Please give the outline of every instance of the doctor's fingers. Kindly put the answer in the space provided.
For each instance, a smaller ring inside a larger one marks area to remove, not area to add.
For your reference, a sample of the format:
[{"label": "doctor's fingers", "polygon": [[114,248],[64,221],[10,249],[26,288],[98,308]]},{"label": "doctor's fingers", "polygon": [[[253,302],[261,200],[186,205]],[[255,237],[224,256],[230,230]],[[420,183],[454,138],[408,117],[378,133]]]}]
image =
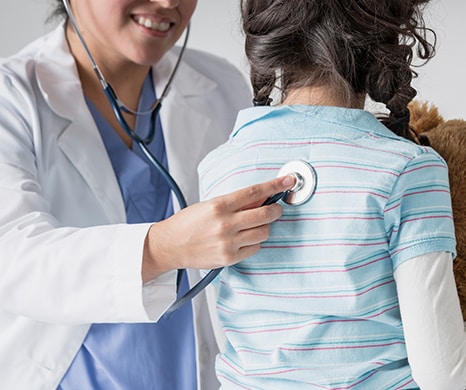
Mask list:
[{"label": "doctor's fingers", "polygon": [[280,205],[275,204],[254,209],[241,211],[235,213],[230,220],[230,225],[228,229],[225,225],[225,231],[230,231],[230,234],[222,234],[223,241],[217,241],[218,245],[223,242],[223,255],[224,262],[223,266],[230,265],[243,260],[259,251],[261,244],[269,238],[270,232],[270,224],[280,217],[283,209]]},{"label": "doctor's fingers", "polygon": [[269,225],[264,225],[244,230],[225,236],[220,237],[215,241],[215,245],[210,249],[211,260],[214,260],[213,264],[209,264],[208,268],[213,268],[230,266],[243,260],[259,251],[262,242],[264,242],[269,237],[270,231]]},{"label": "doctor's fingers", "polygon": [[[269,238],[270,232],[270,226],[271,225],[267,224],[244,230],[238,232],[234,238],[234,243],[237,248],[238,253],[242,260],[258,251],[260,249],[260,245]],[[244,254],[240,255],[242,251]]]},{"label": "doctor's fingers", "polygon": [[[269,224],[275,221],[282,216],[283,208],[280,204],[275,203],[270,205],[243,210],[236,211],[232,215],[229,222],[231,226],[230,231],[235,232],[240,240],[242,236],[240,233],[257,234],[263,233],[268,228]],[[268,230],[267,231],[267,237],[264,238],[258,237],[256,242],[265,241],[268,237]],[[253,239],[250,243],[254,243]]]},{"label": "doctor's fingers", "polygon": [[250,186],[220,197],[216,200],[225,204],[225,208],[233,211],[249,209],[258,207],[269,197],[277,193],[291,189],[294,185],[297,179],[292,175],[288,175],[286,176],[280,177],[261,183]]},{"label": "doctor's fingers", "polygon": [[237,262],[239,262],[253,255],[259,251],[262,243],[268,239],[270,234],[270,225],[264,225],[241,231],[237,233],[236,237],[231,240],[235,242],[233,244],[236,249],[234,257],[235,261],[230,260],[230,264],[225,265],[231,265]]}]

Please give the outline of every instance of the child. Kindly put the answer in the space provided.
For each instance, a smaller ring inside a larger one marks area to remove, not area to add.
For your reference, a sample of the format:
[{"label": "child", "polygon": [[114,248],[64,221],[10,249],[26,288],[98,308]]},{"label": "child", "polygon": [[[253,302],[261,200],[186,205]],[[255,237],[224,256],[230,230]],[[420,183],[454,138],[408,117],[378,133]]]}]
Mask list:
[{"label": "child", "polygon": [[[274,176],[287,161],[299,159],[311,164],[316,173],[317,186],[311,199],[300,206],[284,205],[283,217],[272,225],[270,236],[259,253],[222,271],[218,286],[218,313],[227,338],[225,350],[217,358],[217,375],[224,388],[253,389],[466,389],[466,338],[452,271],[455,242],[446,164],[434,151],[411,142],[408,105],[416,93],[410,84],[415,73],[411,69],[414,48],[421,59],[428,60],[433,56],[435,46],[428,41],[429,31],[435,39],[434,32],[424,27],[421,11],[427,0],[400,1],[350,0],[243,0],[241,5],[247,52],[256,107],[241,112],[229,141],[209,155],[200,165],[201,197],[207,199]],[[385,104],[390,114],[379,121],[363,107],[367,95],[375,101]],[[281,94],[279,103],[269,108],[272,94],[277,88]]]}]

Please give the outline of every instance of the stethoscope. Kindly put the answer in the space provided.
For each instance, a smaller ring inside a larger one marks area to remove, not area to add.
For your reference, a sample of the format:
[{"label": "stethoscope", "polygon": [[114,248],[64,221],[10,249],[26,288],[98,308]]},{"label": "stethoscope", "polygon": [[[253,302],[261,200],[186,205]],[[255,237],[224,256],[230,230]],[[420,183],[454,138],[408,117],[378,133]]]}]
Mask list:
[{"label": "stethoscope", "polygon": [[[150,163],[154,165],[167,182],[174,193],[181,209],[187,207],[187,203],[178,185],[166,169],[155,157],[147,147],[152,141],[155,135],[155,120],[160,111],[162,103],[169,91],[171,85],[182,59],[188,41],[190,29],[189,23],[186,30],[184,41],[177,60],[161,96],[157,98],[149,110],[143,112],[131,110],[123,102],[119,100],[111,85],[107,82],[91,53],[78,26],[70,5],[68,0],[62,0],[67,14],[74,30],[78,37],[92,66],[93,70],[101,84],[106,97],[113,110],[115,116],[123,130],[126,132],[142,151]],[[148,133],[146,137],[142,138],[135,133],[128,124],[123,115],[123,111],[133,115],[151,115],[151,125]]]},{"label": "stethoscope", "polygon": [[[275,194],[266,199],[261,206],[269,205],[281,201],[290,205],[297,206],[305,203],[311,198],[315,190],[317,184],[316,173],[312,165],[305,161],[301,160],[291,160],[282,166],[278,173],[277,177],[291,175],[295,177],[295,185],[289,190]],[[209,271],[198,283],[180,298],[179,298],[167,309],[161,318],[169,318],[174,312],[199,293],[212,282],[223,269],[225,267],[221,267]]]},{"label": "stethoscope", "polygon": [[[94,71],[101,84],[106,97],[120,125],[125,132],[141,150],[147,159],[160,173],[175,195],[181,209],[186,208],[187,203],[180,188],[168,171],[157,159],[148,148],[155,135],[155,126],[156,118],[160,111],[162,102],[167,95],[182,59],[188,40],[191,25],[188,24],[182,46],[176,63],[161,95],[154,103],[149,110],[142,112],[132,110],[119,100],[111,85],[107,82],[92,55],[86,43],[78,26],[68,0],[62,0],[66,12],[74,30],[84,49]],[[307,201],[313,194],[316,184],[316,177],[315,172],[311,165],[301,160],[295,160],[287,163],[280,169],[278,176],[284,176],[290,173],[296,177],[295,186],[290,190],[278,193],[268,198],[261,206],[272,204],[281,200],[292,205],[298,205]],[[176,299],[163,315],[162,318],[168,319],[176,310],[195,297],[213,281],[223,269],[222,267],[210,271],[195,285],[182,296]],[[133,131],[123,116],[123,112],[135,115],[151,115],[151,125],[146,137],[142,138]],[[186,269],[179,269],[177,276],[177,294]]]}]

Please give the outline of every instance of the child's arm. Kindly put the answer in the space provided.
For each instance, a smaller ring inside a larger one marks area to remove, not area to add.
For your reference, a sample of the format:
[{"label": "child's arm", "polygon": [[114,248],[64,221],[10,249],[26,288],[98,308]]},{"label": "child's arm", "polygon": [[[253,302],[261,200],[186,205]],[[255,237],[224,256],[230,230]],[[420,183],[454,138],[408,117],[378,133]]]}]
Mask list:
[{"label": "child's arm", "polygon": [[437,390],[443,389],[462,390],[466,389],[466,335],[453,273],[453,261],[449,252],[437,252],[418,257],[405,262],[397,268],[394,275],[397,286],[401,314],[405,336],[409,362],[412,369],[414,379],[421,388]]}]

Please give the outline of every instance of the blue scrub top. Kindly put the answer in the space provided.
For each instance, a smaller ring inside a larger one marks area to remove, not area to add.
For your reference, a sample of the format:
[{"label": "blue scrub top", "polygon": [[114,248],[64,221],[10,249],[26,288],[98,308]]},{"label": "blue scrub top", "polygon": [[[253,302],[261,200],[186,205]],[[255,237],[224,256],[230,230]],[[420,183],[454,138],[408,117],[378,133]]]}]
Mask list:
[{"label": "blue scrub top", "polygon": [[[197,389],[196,378],[196,364],[192,309],[189,303],[176,312],[167,320],[163,319],[158,323],[128,324],[96,324],[92,325],[86,339],[57,390],[82,390],[86,389],[119,390],[192,390]],[[157,170],[149,164],[135,143],[131,151],[91,102],[87,98],[87,103],[101,134],[118,180],[125,205],[128,223],[154,222],[162,220],[173,214],[173,207],[169,187]],[[148,148],[164,166],[168,167],[162,128],[160,118],[157,118],[155,138]],[[139,105],[139,111],[148,110],[156,98],[151,75],[145,81]],[[136,133],[145,138],[150,122],[150,115],[136,117]],[[188,290],[188,283],[185,276],[181,288],[182,292]]]}]

